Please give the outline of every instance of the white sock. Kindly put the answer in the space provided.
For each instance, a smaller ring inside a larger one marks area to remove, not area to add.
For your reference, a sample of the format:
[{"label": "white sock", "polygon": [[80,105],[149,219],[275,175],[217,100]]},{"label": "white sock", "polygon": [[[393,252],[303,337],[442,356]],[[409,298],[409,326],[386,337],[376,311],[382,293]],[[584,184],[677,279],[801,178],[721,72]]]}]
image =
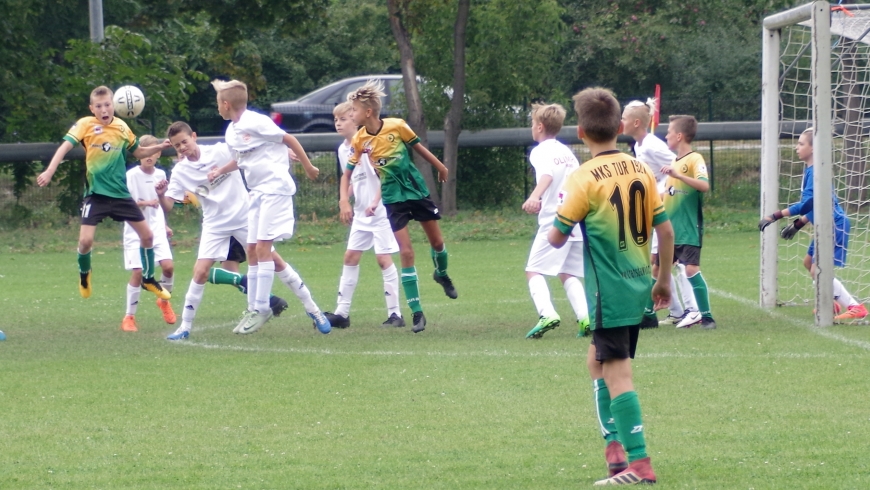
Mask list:
[{"label": "white sock", "polygon": [[359,272],[359,266],[353,266],[343,265],[342,274],[340,280],[339,289],[335,314],[346,318],[348,317],[353,295],[358,282]]},{"label": "white sock", "polygon": [[141,288],[137,286],[132,286],[127,283],[127,302],[126,315],[134,315],[136,314],[140,296]]},{"label": "white sock", "polygon": [[166,291],[171,293],[173,286],[173,278],[174,276],[167,277],[161,272],[160,284]]},{"label": "white sock", "polygon": [[192,327],[192,323],[194,319],[203,295],[205,284],[197,284],[195,281],[191,280],[185,299],[184,307],[182,310],[182,322],[180,328],[182,330],[190,331]]},{"label": "white sock", "polygon": [[386,304],[388,311],[388,317],[395,313],[398,317],[402,317],[400,305],[399,286],[399,281],[397,269],[395,264],[391,264],[387,269],[382,270]]},{"label": "white sock", "polygon": [[266,311],[269,307],[269,299],[271,294],[272,286],[275,274],[275,266],[274,261],[270,261],[258,262],[257,286],[255,294],[255,309],[261,313]]},{"label": "white sock", "polygon": [[281,281],[292,291],[303,304],[307,313],[316,313],[320,311],[319,307],[317,306],[312,297],[310,291],[304,283],[296,271],[288,264],[286,268],[276,274]]},{"label": "white sock", "polygon": [[248,284],[247,295],[248,311],[255,311],[255,305],[256,293],[257,289],[258,265],[249,265],[247,273]]},{"label": "white sock", "polygon": [[528,280],[529,290],[534,303],[539,315],[542,316],[552,317],[557,315],[553,306],[552,303],[550,294],[545,277],[541,275],[536,275]]},{"label": "white sock", "polygon": [[843,284],[835,277],[833,280],[833,297],[842,308],[844,310],[848,309],[851,306],[857,305],[858,303],[845,288]]},{"label": "white sock", "polygon": [[677,277],[683,305],[685,310],[699,311],[697,303],[695,299],[693,288],[687,277],[685,265],[679,263],[676,267],[678,270]]},{"label": "white sock", "polygon": [[586,320],[588,317],[588,308],[583,285],[577,277],[569,277],[563,284],[565,291],[579,321]]},{"label": "white sock", "polygon": [[682,288],[679,287],[678,283],[672,274],[670,278],[671,296],[671,301],[669,307],[669,315],[673,317],[680,317],[685,313],[680,298]]}]

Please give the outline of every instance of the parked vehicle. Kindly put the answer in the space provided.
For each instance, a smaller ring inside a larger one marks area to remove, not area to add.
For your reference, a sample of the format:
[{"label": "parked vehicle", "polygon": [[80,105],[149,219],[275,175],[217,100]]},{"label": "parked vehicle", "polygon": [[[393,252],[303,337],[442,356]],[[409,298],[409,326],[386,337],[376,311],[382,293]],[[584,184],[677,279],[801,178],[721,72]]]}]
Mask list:
[{"label": "parked vehicle", "polygon": [[381,79],[384,83],[386,96],[383,102],[382,114],[386,116],[392,116],[401,114],[395,108],[394,100],[403,93],[403,83],[401,74],[381,74],[353,77],[340,80],[318,89],[292,101],[272,103],[272,118],[281,128],[290,133],[334,132],[334,120],[332,112],[334,107],[345,100],[348,93],[354,91],[371,79]]}]

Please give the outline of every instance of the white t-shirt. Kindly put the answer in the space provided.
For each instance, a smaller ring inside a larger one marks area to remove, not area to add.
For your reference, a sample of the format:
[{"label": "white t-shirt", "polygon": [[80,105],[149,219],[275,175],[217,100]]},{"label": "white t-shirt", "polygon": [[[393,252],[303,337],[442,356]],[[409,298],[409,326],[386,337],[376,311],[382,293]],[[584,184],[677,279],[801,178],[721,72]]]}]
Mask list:
[{"label": "white t-shirt", "polygon": [[[371,164],[367,154],[363,154],[350,176],[354,199],[354,213],[353,222],[357,228],[369,231],[377,230],[389,225],[385,208],[382,202],[375,210],[374,216],[366,216],[365,210],[379,192],[381,183]],[[339,147],[337,151],[342,168],[346,168],[348,160],[351,154],[351,147],[344,141]]]},{"label": "white t-shirt", "polygon": [[247,184],[252,191],[257,191],[267,194],[294,195],[297,187],[290,174],[290,163],[287,146],[283,144],[283,138],[286,133],[267,116],[245,109],[237,123],[231,121],[226,131],[225,139],[231,150],[236,153],[236,158],[239,167],[244,171]]},{"label": "white t-shirt", "polygon": [[[538,217],[539,228],[537,237],[546,240],[549,232],[553,225],[557,213],[557,209],[560,203],[559,196],[566,177],[580,166],[579,162],[571,149],[555,139],[548,139],[539,143],[530,153],[529,158],[530,162],[535,169],[537,183],[543,175],[548,175],[552,177],[552,182],[541,196],[541,207]],[[573,241],[582,241],[582,234],[578,224],[574,229],[568,240]]]},{"label": "white t-shirt", "polygon": [[[214,145],[199,145],[200,157],[195,163],[183,157],[173,168],[170,181],[165,196],[178,201],[184,200],[186,191],[197,193],[203,214],[203,230],[211,232],[226,232],[246,228],[249,208],[247,191],[240,173],[236,171],[220,176],[213,182],[208,182],[208,173],[215,166],[220,167],[234,159],[226,143],[218,143]],[[209,192],[197,192],[197,187],[205,186]]]},{"label": "white t-shirt", "polygon": [[[155,168],[153,174],[147,174],[137,165],[126,172],[126,178],[127,186],[134,201],[148,201],[157,199],[156,184],[166,179],[166,175],[163,170]],[[147,223],[155,238],[166,237],[166,223],[164,213],[158,202],[158,207],[140,207]],[[123,239],[125,248],[130,248],[139,245],[139,236],[129,223],[124,222]]]},{"label": "white t-shirt", "polygon": [[637,159],[645,163],[650,167],[657,182],[657,189],[660,194],[665,191],[665,182],[668,176],[661,172],[662,166],[672,165],[676,159],[676,155],[668,148],[667,144],[652,133],[647,133],[643,140],[636,143],[634,149],[635,155]]}]

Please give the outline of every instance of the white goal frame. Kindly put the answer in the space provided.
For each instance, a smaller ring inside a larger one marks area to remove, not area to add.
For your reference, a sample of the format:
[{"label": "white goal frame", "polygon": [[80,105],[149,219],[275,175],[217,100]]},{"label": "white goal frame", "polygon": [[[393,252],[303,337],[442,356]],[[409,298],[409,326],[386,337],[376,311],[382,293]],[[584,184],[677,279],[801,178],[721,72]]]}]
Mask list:
[{"label": "white goal frame", "polygon": [[[813,227],[815,245],[814,262],[816,266],[815,287],[815,325],[821,327],[833,325],[833,281],[834,277],[833,242],[833,219],[820,217],[833,217],[832,190],[832,111],[831,88],[831,11],[829,2],[818,1],[764,18],[763,26],[762,81],[761,213],[761,217],[768,216],[779,209],[779,140],[784,133],[791,137],[801,132],[806,126],[784,128],[780,121],[779,57],[782,28],[809,21],[811,27],[812,117],[811,125],[815,128],[813,142],[813,163],[814,213],[817,218]],[[769,226],[761,236],[760,273],[760,305],[766,309],[777,306],[777,278],[778,226]]]}]

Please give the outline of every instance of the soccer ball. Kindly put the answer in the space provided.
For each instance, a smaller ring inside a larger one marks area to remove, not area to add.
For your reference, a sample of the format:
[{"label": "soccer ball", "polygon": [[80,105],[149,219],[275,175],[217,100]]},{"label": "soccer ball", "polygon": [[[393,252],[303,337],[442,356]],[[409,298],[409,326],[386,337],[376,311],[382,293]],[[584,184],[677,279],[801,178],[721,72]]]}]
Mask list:
[{"label": "soccer ball", "polygon": [[130,85],[118,88],[115,92],[114,97],[114,111],[117,116],[124,118],[130,118],[138,116],[143,111],[145,104],[145,97],[141,90],[137,87]]}]

